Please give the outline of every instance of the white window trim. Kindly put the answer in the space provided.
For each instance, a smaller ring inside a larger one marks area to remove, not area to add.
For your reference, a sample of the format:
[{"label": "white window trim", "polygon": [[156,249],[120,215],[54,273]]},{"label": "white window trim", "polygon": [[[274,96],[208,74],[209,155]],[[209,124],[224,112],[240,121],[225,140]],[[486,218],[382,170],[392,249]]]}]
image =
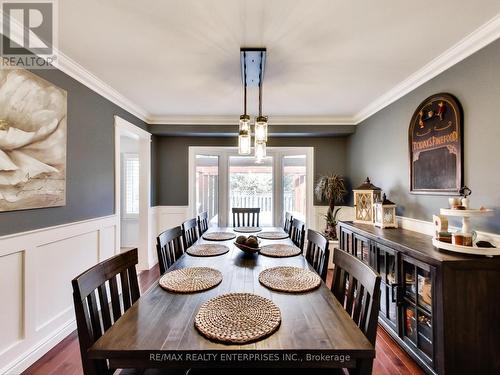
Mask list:
[{"label": "white window trim", "polygon": [[[313,195],[314,173],[314,147],[267,147],[267,155],[273,157],[273,169],[274,174],[273,187],[273,211],[274,226],[282,226],[283,220],[281,213],[282,207],[283,184],[281,183],[274,185],[274,181],[282,181],[283,166],[282,161],[284,156],[290,156],[300,154],[305,154],[307,158],[306,173],[306,178],[307,182],[306,189],[306,225],[310,228],[314,227],[315,218],[314,215],[314,199]],[[189,146],[189,178],[188,187],[189,193],[188,204],[189,208],[188,212],[194,217],[196,216],[195,177],[195,155],[200,154],[214,156],[219,156],[219,196],[228,198],[219,201],[219,213],[224,213],[223,215],[219,214],[219,226],[229,226],[228,214],[229,210],[228,206],[229,202],[229,180],[228,176],[229,170],[229,156],[238,156],[238,149],[235,147],[211,147]]]},{"label": "white window trim", "polygon": [[[138,153],[132,153],[128,152],[126,153],[122,153],[123,157],[122,174],[122,180],[125,191],[122,195],[122,205],[123,209],[122,214],[122,219],[129,220],[131,219],[136,220],[139,218],[139,212],[135,213],[131,213],[127,212],[128,207],[126,200],[126,187],[127,189],[126,182],[127,177],[126,164],[127,160],[135,159],[140,162],[140,157]],[[139,188],[140,190],[140,183]],[[139,199],[140,202],[140,196]]]}]

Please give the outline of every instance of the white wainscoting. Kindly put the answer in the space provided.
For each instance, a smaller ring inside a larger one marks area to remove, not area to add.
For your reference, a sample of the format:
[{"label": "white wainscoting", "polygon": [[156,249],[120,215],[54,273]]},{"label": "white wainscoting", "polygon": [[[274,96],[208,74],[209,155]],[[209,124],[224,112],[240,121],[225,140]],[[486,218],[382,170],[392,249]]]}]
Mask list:
[{"label": "white wainscoting", "polygon": [[116,215],[99,218],[0,237],[0,300],[9,303],[3,303],[0,312],[0,374],[18,374],[28,367],[76,328],[72,296],[71,280],[80,273],[99,262],[118,253],[116,230],[117,221]]}]

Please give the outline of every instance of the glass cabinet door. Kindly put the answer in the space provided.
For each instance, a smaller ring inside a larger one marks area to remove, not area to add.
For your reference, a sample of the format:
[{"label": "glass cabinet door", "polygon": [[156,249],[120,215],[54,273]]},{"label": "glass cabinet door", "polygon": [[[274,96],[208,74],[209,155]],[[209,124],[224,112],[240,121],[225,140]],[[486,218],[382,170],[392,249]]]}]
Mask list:
[{"label": "glass cabinet door", "polygon": [[403,295],[402,299],[403,339],[417,350],[423,353],[430,364],[432,364],[434,355],[433,340],[433,323],[432,290],[434,269],[430,266],[419,262],[409,257],[403,256],[402,261],[402,269]]},{"label": "glass cabinet door", "polygon": [[370,248],[369,246],[370,244],[368,239],[364,237],[360,236],[356,234],[353,234],[354,252],[353,256],[354,255],[364,263],[371,266],[370,261]]},{"label": "glass cabinet door", "polygon": [[374,244],[374,254],[376,257],[376,270],[381,276],[381,289],[380,312],[380,317],[397,332],[397,319],[398,315],[397,294],[397,289],[395,288],[398,278],[397,253],[393,250],[382,245]]},{"label": "glass cabinet door", "polygon": [[340,249],[345,251],[351,254],[353,254],[353,246],[352,241],[353,233],[350,231],[341,226],[340,229],[340,237],[339,241]]}]

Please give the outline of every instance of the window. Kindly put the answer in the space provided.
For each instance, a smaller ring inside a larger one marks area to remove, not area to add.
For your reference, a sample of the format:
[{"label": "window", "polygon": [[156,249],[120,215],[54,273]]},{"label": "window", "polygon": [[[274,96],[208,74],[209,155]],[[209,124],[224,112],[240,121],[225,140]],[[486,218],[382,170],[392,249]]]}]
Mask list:
[{"label": "window", "polygon": [[128,153],[123,155],[123,172],[124,194],[124,214],[129,216],[132,215],[139,215],[139,158],[138,154],[132,154]]}]

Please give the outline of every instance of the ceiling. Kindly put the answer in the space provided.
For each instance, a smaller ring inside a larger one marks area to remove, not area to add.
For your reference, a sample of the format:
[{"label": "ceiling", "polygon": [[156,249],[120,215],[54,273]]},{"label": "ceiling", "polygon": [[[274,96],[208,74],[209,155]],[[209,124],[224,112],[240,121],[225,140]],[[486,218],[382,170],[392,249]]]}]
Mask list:
[{"label": "ceiling", "polygon": [[[65,0],[59,2],[59,48],[61,52],[142,110],[151,122],[177,122],[172,118],[188,118],[222,119],[228,116],[237,118],[241,114],[243,105],[239,49],[243,46],[267,46],[267,59],[264,82],[263,103],[264,114],[277,117],[327,119],[326,122],[350,123],[371,105],[431,61],[500,13],[500,0],[444,0],[438,1],[362,0],[356,1],[334,0],[176,0],[135,1],[131,0]],[[249,113],[257,114],[257,93],[253,88],[249,95]]]}]

